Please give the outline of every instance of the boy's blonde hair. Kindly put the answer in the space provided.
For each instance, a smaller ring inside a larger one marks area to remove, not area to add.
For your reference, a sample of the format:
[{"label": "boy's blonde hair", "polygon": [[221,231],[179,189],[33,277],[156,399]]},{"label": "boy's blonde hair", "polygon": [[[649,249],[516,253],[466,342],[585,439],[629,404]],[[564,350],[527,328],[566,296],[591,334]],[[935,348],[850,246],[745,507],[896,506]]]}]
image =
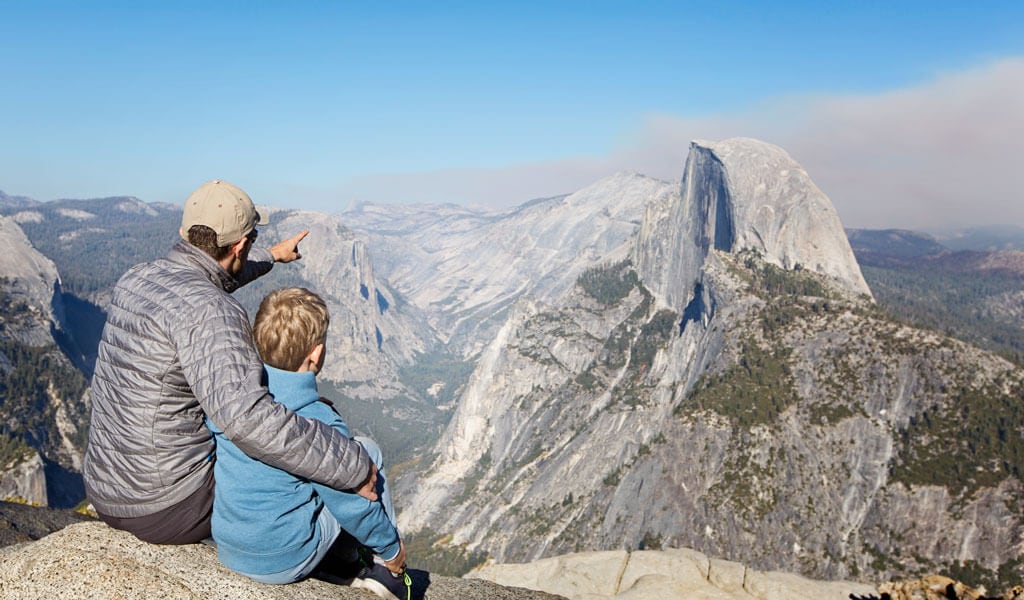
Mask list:
[{"label": "boy's blonde hair", "polygon": [[329,316],[326,304],[321,297],[305,288],[293,287],[274,290],[262,300],[254,321],[254,331],[255,343],[263,361],[269,365],[282,370],[297,371],[311,350],[319,344],[325,343],[329,322]]}]

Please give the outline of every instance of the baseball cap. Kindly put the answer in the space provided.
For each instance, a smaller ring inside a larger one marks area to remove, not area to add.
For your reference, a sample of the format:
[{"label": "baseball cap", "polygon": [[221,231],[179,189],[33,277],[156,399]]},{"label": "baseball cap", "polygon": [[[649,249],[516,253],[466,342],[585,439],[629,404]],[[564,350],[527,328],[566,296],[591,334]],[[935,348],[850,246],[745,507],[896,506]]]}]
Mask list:
[{"label": "baseball cap", "polygon": [[182,237],[187,236],[188,230],[194,225],[202,225],[212,228],[217,234],[217,245],[223,247],[233,244],[253,230],[256,225],[265,225],[270,222],[258,213],[249,196],[237,186],[222,180],[212,180],[203,184],[191,194],[185,202],[181,228]]}]

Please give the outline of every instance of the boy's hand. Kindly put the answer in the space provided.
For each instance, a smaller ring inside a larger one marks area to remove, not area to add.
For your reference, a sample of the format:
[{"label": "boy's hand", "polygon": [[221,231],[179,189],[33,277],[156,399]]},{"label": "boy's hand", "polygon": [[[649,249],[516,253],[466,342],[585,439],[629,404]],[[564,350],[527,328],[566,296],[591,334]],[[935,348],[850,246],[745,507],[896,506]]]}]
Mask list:
[{"label": "boy's hand", "polygon": [[406,551],[403,543],[400,539],[400,544],[399,553],[392,560],[384,562],[385,566],[393,573],[400,574],[406,570]]},{"label": "boy's hand", "polygon": [[367,479],[354,491],[359,495],[373,502],[378,500],[378,495],[376,490],[377,476],[377,466],[371,462],[370,467],[370,472]]},{"label": "boy's hand", "polygon": [[287,263],[302,257],[298,249],[299,242],[309,234],[309,230],[304,230],[295,236],[280,242],[271,247],[270,250],[275,262]]}]

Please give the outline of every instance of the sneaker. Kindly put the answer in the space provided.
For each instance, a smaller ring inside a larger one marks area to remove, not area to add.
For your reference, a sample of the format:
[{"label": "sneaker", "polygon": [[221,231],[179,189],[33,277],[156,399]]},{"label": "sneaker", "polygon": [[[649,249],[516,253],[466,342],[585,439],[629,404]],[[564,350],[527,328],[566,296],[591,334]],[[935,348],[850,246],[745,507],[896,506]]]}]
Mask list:
[{"label": "sneaker", "polygon": [[356,578],[350,583],[351,587],[367,589],[373,592],[380,597],[389,600],[411,600],[411,579],[408,574],[394,575],[383,565],[376,563],[363,566]]}]

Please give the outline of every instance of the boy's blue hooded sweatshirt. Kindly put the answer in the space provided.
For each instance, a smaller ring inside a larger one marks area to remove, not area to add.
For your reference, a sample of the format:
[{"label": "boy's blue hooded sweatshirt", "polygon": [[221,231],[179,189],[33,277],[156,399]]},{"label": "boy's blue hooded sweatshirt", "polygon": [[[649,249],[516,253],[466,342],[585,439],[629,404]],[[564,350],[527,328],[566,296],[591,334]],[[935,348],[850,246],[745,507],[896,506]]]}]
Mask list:
[{"label": "boy's blue hooded sweatshirt", "polygon": [[[248,457],[235,446],[214,423],[207,419],[207,425],[216,437],[215,494],[211,528],[221,562],[229,568],[244,573],[258,575],[272,574],[291,569],[313,554],[320,540],[320,530],[315,526],[319,513],[326,506],[346,531],[385,560],[389,560],[399,553],[399,535],[379,502],[372,502],[352,492],[342,492],[295,476]],[[291,372],[265,366],[268,377],[268,386],[276,401],[305,417],[321,421],[350,436],[349,428],[329,404],[321,401],[313,372]]]}]

